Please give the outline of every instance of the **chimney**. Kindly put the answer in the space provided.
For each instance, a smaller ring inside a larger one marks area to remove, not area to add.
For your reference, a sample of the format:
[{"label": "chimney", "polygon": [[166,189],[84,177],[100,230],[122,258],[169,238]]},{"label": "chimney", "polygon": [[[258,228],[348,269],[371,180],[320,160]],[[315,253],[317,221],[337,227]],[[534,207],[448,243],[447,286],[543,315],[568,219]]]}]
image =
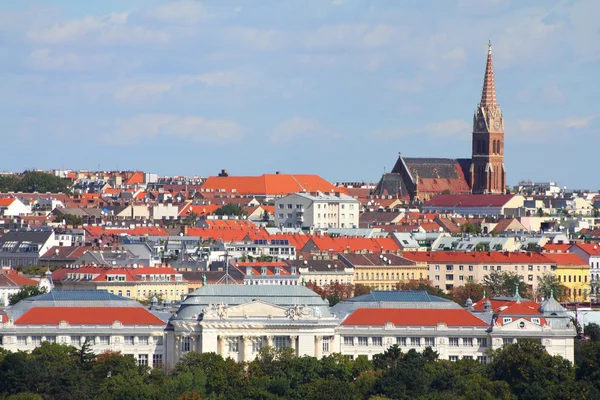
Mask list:
[{"label": "chimney", "polygon": [[280,174],[280,171],[276,171],[275,174],[278,175]]}]

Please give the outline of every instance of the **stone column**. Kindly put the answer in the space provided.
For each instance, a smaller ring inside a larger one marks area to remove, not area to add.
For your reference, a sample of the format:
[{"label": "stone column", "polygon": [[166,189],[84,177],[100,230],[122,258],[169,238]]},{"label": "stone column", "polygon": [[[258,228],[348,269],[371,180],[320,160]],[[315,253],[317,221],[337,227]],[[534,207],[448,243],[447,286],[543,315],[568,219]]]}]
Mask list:
[{"label": "stone column", "polygon": [[322,342],[323,336],[315,336],[315,353],[314,353],[316,358],[319,359],[322,357]]},{"label": "stone column", "polygon": [[243,361],[251,361],[252,359],[252,337],[246,336],[242,336],[242,341]]},{"label": "stone column", "polygon": [[274,347],[274,337],[272,336],[268,336],[266,337],[267,341],[267,346],[272,347]]},{"label": "stone column", "polygon": [[217,354],[223,356],[224,356],[224,349],[227,338],[227,337],[220,335],[219,335],[217,339]]},{"label": "stone column", "polygon": [[292,335],[288,338],[290,338],[290,345],[294,352],[294,355],[298,355],[297,342],[298,336],[294,335]]}]

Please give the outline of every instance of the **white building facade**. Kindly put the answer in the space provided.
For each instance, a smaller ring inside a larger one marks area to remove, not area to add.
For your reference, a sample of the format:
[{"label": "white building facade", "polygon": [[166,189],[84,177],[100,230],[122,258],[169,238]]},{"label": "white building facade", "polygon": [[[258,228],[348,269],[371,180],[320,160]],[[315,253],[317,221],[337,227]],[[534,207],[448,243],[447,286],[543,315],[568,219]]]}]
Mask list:
[{"label": "white building facade", "polygon": [[314,229],[343,228],[358,228],[359,224],[360,202],[356,199],[342,193],[329,194],[315,193],[317,194],[301,193],[294,193],[278,199],[275,202],[275,226],[290,228]]}]

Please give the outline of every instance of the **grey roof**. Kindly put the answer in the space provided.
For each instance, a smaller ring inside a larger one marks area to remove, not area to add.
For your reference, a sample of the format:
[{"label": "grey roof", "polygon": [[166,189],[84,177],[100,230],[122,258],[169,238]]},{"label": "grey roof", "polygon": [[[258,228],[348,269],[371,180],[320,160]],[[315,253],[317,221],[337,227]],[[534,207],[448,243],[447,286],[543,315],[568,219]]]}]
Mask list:
[{"label": "grey roof", "polygon": [[32,301],[124,301],[134,301],[125,297],[112,294],[106,290],[53,290],[51,292],[26,299]]},{"label": "grey roof", "polygon": [[18,244],[22,242],[29,242],[42,245],[46,243],[52,235],[52,231],[10,231],[1,236],[0,237],[0,245],[7,242],[17,242],[17,246],[14,248],[18,248]]},{"label": "grey roof", "polygon": [[182,303],[177,313],[176,319],[188,319],[195,315],[201,316],[205,308],[212,304],[227,304],[229,307],[252,302],[258,300],[278,306],[285,307],[290,307],[296,305],[304,305],[313,308],[319,308],[322,316],[325,317],[331,316],[328,303],[317,294],[304,286],[286,285],[231,285],[215,284],[204,286],[189,294]]},{"label": "grey roof", "polygon": [[371,293],[346,300],[349,302],[370,302],[374,301],[379,302],[385,301],[386,302],[441,302],[452,303],[452,301],[428,294],[425,290],[388,290],[384,291],[374,290]]},{"label": "grey roof", "polygon": [[543,302],[540,307],[539,311],[544,314],[549,314],[566,315],[566,309],[560,305],[560,303],[552,296],[551,296]]},{"label": "grey roof", "polygon": [[453,301],[430,295],[425,291],[418,290],[414,291],[402,291],[398,290],[388,291],[379,291],[375,290],[368,294],[345,300],[340,302],[332,307],[333,314],[340,318],[344,318],[356,309],[363,308],[404,308],[416,309],[420,308],[435,309],[458,309],[463,307]]}]

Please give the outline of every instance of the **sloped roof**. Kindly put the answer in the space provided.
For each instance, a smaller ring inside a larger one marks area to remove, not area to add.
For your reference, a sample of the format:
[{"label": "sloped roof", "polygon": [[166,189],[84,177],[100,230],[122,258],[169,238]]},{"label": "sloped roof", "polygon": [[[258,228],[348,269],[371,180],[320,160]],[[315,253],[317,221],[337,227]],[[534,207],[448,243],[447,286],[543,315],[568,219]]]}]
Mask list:
[{"label": "sloped roof", "polygon": [[426,202],[424,206],[429,207],[458,208],[465,207],[463,208],[486,207],[502,207],[515,196],[511,194],[496,195],[478,194],[473,195],[471,194],[461,195],[447,194],[440,194],[433,197],[433,198]]},{"label": "sloped roof", "polygon": [[555,263],[556,263],[558,267],[565,266],[574,266],[589,267],[588,263],[583,260],[574,253],[544,253],[544,255]]},{"label": "sloped roof", "polygon": [[203,190],[212,190],[216,192],[223,190],[227,193],[236,193],[242,195],[284,195],[303,191],[312,192],[320,191],[323,192],[340,191],[345,193],[345,188],[338,188],[317,175],[295,174],[264,174],[260,176],[230,176],[224,177],[214,176],[207,179],[202,187]]},{"label": "sloped roof", "polygon": [[0,287],[19,287],[27,285],[37,285],[38,282],[32,279],[26,277],[16,271],[12,270],[2,271],[0,274]]},{"label": "sloped roof", "polygon": [[400,309],[396,308],[384,309],[380,308],[376,309],[362,308],[356,310],[342,322],[341,326],[382,326],[389,322],[397,326],[435,326],[442,323],[452,327],[464,326],[481,327],[487,327],[487,324],[466,310],[462,309]]},{"label": "sloped roof", "polygon": [[124,325],[164,325],[164,322],[146,309],[141,307],[34,307],[27,311],[15,321],[15,325],[58,325],[61,321],[65,321],[72,325],[110,325],[117,321],[121,322]]},{"label": "sloped roof", "polygon": [[348,299],[344,301],[351,302],[381,302],[379,301],[394,302],[450,302],[452,301],[428,294],[425,290],[373,290],[368,294]]}]

